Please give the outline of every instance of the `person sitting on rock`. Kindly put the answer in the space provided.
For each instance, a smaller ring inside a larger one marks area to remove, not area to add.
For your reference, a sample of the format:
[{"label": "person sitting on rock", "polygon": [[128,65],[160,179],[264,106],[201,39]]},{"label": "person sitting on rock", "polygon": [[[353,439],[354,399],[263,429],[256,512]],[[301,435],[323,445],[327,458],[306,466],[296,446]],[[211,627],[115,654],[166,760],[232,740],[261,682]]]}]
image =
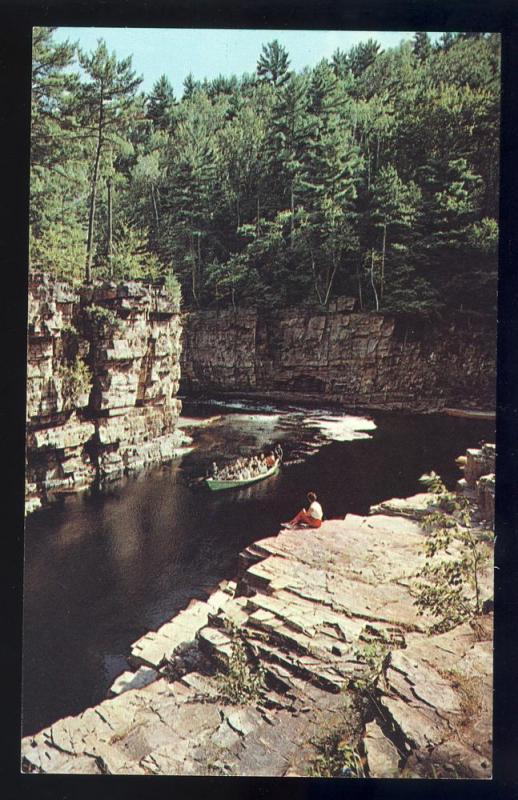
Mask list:
[{"label": "person sitting on rock", "polygon": [[282,523],[282,526],[286,528],[291,529],[300,524],[306,525],[312,528],[318,528],[322,525],[323,512],[321,504],[317,500],[317,495],[313,492],[308,492],[307,497],[310,504],[307,510],[304,507],[293,519],[286,523]]}]

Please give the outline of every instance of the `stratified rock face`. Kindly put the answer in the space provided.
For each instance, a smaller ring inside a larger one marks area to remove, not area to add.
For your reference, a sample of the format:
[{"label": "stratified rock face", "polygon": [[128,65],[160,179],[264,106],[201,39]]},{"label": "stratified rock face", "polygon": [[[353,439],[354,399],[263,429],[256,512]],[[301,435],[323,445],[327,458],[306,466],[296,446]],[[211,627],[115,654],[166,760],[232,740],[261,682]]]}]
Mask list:
[{"label": "stratified rock face", "polygon": [[431,324],[402,322],[381,314],[351,312],[343,302],[333,305],[327,312],[301,309],[287,310],[269,315],[259,314],[254,310],[191,312],[184,319],[186,345],[182,357],[182,379],[186,390],[284,392],[314,395],[346,404],[427,410],[458,404],[493,407],[495,397],[495,328],[491,322],[458,320]]},{"label": "stratified rock face", "polygon": [[[162,288],[137,283],[111,284],[85,288],[79,293],[42,275],[32,275],[29,286],[27,379],[27,511],[33,510],[57,493],[89,487],[95,480],[107,481],[152,464],[172,459],[182,436],[174,431],[182,405],[176,398],[180,375],[181,324],[178,307],[170,301]],[[90,380],[82,388],[75,386],[72,393],[67,373],[79,360]]]}]

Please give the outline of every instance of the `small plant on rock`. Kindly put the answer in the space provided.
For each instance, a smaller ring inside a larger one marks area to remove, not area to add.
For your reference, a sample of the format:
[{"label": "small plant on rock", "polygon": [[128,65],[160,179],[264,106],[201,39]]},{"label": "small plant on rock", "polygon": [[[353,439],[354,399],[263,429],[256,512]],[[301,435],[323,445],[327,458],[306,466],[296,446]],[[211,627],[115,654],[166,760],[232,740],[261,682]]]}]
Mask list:
[{"label": "small plant on rock", "polygon": [[382,642],[370,642],[363,647],[354,649],[354,656],[359,663],[365,665],[365,671],[362,676],[351,681],[351,688],[361,692],[369,693],[375,688],[379,678],[382,673],[386,657],[389,651],[388,646]]},{"label": "small plant on rock", "polygon": [[85,315],[92,329],[99,337],[103,338],[113,331],[117,330],[120,325],[120,321],[115,312],[111,309],[95,305],[91,305],[85,309]]},{"label": "small plant on rock", "polygon": [[70,409],[77,406],[82,396],[89,394],[92,386],[92,380],[91,371],[82,358],[76,356],[72,362],[61,367],[59,374],[62,382],[61,389],[64,409]]},{"label": "small plant on rock", "polygon": [[362,758],[355,746],[345,738],[342,732],[336,731],[328,736],[314,743],[318,753],[308,769],[308,776],[327,778],[337,777],[350,778],[361,778],[366,777]]},{"label": "small plant on rock", "polygon": [[264,687],[265,671],[260,665],[253,664],[249,656],[246,643],[236,626],[227,623],[226,630],[231,639],[231,651],[226,668],[226,671],[218,676],[219,693],[221,698],[232,704],[250,703],[259,700]]},{"label": "small plant on rock", "polygon": [[472,526],[473,506],[467,498],[457,493],[448,491],[439,476],[433,473],[422,477],[420,481],[428,486],[428,490],[436,496],[436,510],[426,516],[421,524],[429,533],[425,546],[426,563],[417,576],[420,580],[414,586],[416,597],[414,602],[419,609],[419,614],[429,613],[438,620],[431,628],[431,632],[444,632],[467,620],[482,614],[482,604],[480,588],[481,569],[487,557],[487,541],[489,537],[486,531],[483,539],[475,535]]}]

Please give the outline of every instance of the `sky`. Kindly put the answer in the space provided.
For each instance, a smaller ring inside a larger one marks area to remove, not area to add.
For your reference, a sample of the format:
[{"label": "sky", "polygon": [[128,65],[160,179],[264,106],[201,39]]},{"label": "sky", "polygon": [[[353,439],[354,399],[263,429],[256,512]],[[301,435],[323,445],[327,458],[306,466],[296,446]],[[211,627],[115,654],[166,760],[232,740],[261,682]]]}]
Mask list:
[{"label": "sky", "polygon": [[[104,38],[110,51],[114,51],[119,59],[132,55],[135,72],[144,78],[141,89],[148,92],[163,73],[171,83],[178,99],[182,97],[184,79],[191,72],[196,80],[212,79],[221,74],[227,76],[233,74],[240,76],[243,72],[254,73],[262,45],[277,39],[286,49],[290,55],[291,69],[299,71],[306,66],[313,66],[325,57],[330,58],[336,49],[346,50],[359,42],[372,38],[378,41],[384,49],[398,45],[401,40],[412,38],[414,32],[381,31],[331,31],[207,29],[111,28],[62,27],[55,30],[54,39],[60,42],[68,39],[79,44],[86,52],[94,49],[99,38]],[[439,37],[441,33],[430,33],[432,39]]]}]

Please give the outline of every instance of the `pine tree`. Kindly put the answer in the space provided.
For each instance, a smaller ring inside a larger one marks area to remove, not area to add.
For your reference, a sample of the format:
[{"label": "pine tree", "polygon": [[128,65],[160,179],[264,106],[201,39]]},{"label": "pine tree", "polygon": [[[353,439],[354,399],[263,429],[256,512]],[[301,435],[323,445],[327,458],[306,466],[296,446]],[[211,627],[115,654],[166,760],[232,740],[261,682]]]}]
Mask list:
[{"label": "pine tree", "polygon": [[257,73],[260,79],[270,82],[276,87],[284,85],[289,78],[289,65],[290,63],[288,54],[284,47],[281,46],[277,40],[273,40],[270,44],[263,45],[262,50],[257,63]]},{"label": "pine tree", "polygon": [[414,36],[413,47],[413,52],[417,59],[422,62],[427,60],[430,57],[432,50],[430,38],[427,32],[416,32]]},{"label": "pine tree", "polygon": [[193,74],[190,72],[184,80],[183,85],[183,100],[192,100],[196,92],[200,90],[201,86],[200,82],[195,80]]},{"label": "pine tree", "polygon": [[287,83],[282,86],[275,98],[268,131],[267,154],[269,183],[278,201],[277,210],[289,208],[291,215],[291,232],[290,236],[292,246],[294,232],[296,195],[300,185],[303,158],[310,126],[310,122],[307,111],[308,103],[308,88],[306,79],[293,75]]},{"label": "pine tree", "polygon": [[357,78],[373,63],[381,52],[381,45],[373,39],[370,39],[365,42],[361,42],[357,45],[352,47],[349,53],[348,59],[350,68],[354,77]]},{"label": "pine tree", "polygon": [[346,52],[337,48],[332,55],[331,65],[334,73],[338,78],[344,79],[348,77],[350,70],[349,58]]},{"label": "pine tree", "polygon": [[[390,296],[392,277],[397,281],[397,272],[402,263],[406,266],[414,257],[413,248],[417,233],[416,229],[421,203],[420,191],[415,183],[404,184],[393,165],[388,165],[380,170],[371,188],[371,197],[369,213],[370,223],[376,232],[376,236],[371,234],[372,252],[380,255],[371,259],[369,276],[374,295],[376,311],[383,306],[387,277],[389,281],[388,291]],[[375,276],[372,266],[376,261],[379,266],[379,273]]]},{"label": "pine tree", "polygon": [[115,53],[109,54],[105,42],[100,40],[95,51],[90,56],[80,51],[79,62],[89,80],[81,84],[77,105],[79,122],[82,128],[91,138],[94,143],[89,209],[86,263],[86,280],[90,283],[93,252],[97,192],[102,159],[107,149],[117,150],[128,146],[128,140],[124,137],[125,127],[130,123],[136,112],[135,101],[136,91],[142,80],[136,76],[132,69],[131,57],[118,62]]},{"label": "pine tree", "polygon": [[210,122],[205,114],[198,113],[190,116],[178,125],[175,137],[167,153],[167,185],[164,189],[163,207],[165,216],[162,234],[163,246],[169,258],[178,268],[178,273],[184,283],[185,291],[184,296],[199,306],[202,301],[204,286],[203,280],[204,252],[207,236],[211,233],[213,213],[212,203],[215,193],[216,160],[214,139],[210,129]]},{"label": "pine tree", "polygon": [[356,146],[345,124],[346,115],[344,108],[348,103],[329,65],[322,63],[315,69],[309,89],[309,109],[313,120],[305,151],[301,182],[301,193],[307,217],[304,227],[304,234],[308,247],[315,292],[320,304],[327,306],[337,274],[345,265],[345,260],[357,245],[354,221],[354,204],[361,167],[361,160]]},{"label": "pine tree", "polygon": [[152,91],[147,100],[147,115],[156,129],[167,130],[170,124],[172,110],[176,103],[173,87],[166,76],[162,75],[154,85]]}]

